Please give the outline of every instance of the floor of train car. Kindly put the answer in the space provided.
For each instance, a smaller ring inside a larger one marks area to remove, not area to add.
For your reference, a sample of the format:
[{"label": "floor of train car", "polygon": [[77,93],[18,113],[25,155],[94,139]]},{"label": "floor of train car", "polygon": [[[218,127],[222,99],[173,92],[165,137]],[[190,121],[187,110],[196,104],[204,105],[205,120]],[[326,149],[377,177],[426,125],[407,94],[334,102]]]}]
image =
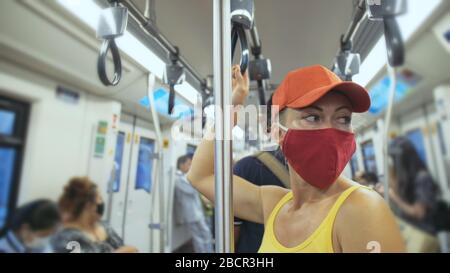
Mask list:
[{"label": "floor of train car", "polygon": [[191,239],[181,246],[173,251],[172,253],[194,253],[194,250],[193,243],[192,239]]}]

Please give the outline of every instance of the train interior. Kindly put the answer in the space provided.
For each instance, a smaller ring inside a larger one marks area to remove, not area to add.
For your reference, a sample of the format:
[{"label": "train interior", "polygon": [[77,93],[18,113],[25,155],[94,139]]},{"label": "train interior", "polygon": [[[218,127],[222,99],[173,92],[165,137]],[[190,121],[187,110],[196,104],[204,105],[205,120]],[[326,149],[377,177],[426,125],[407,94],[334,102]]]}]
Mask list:
[{"label": "train interior", "polygon": [[[31,201],[44,198],[57,201],[69,179],[78,176],[86,176],[96,183],[106,205],[104,219],[126,243],[145,253],[166,253],[188,251],[192,236],[187,226],[176,224],[174,216],[174,184],[179,156],[194,153],[201,140],[202,127],[183,128],[179,120],[193,120],[194,113],[212,97],[213,83],[218,77],[214,72],[214,0],[143,0],[117,1],[129,11],[128,25],[122,36],[115,40],[120,53],[122,67],[120,83],[106,87],[98,77],[99,51],[103,41],[98,35],[97,27],[101,11],[114,5],[105,0],[5,0],[0,2],[0,227],[4,227],[16,208]],[[364,17],[352,37],[352,52],[359,53],[361,65],[353,80],[367,88],[373,102],[369,112],[355,115],[353,122],[357,143],[357,151],[344,171],[345,176],[352,178],[359,172],[372,172],[382,182],[386,161],[383,145],[387,130],[390,137],[405,136],[411,141],[440,190],[442,200],[450,201],[450,0],[408,0],[407,12],[397,18],[404,43],[405,62],[392,71],[388,64],[383,23]],[[262,91],[258,81],[251,81],[248,105],[258,105],[268,100],[288,72],[297,68],[315,64],[333,66],[341,46],[340,42],[357,8],[358,1],[300,0],[255,0],[254,16],[264,58],[270,59],[271,79],[265,79]],[[236,162],[261,150],[261,141],[250,141],[246,134],[258,134],[258,128],[233,129],[232,161]],[[166,66],[174,56],[185,69],[184,83],[167,84]],[[439,233],[440,252],[448,252],[449,240],[445,230]],[[395,97],[392,108],[389,104],[389,91],[393,72],[396,76]],[[113,75],[115,57],[106,55],[107,74]],[[139,15],[150,20],[153,28],[144,28]],[[385,119],[388,111],[392,122],[387,129]],[[165,44],[176,46],[176,54]],[[176,94],[175,100],[171,100],[172,86]]]}]

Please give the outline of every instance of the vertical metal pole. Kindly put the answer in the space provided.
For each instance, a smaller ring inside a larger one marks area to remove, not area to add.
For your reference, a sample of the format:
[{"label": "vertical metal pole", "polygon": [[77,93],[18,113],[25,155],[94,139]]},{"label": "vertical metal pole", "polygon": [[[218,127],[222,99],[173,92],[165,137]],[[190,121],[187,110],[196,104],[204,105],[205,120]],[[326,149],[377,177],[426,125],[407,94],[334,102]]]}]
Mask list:
[{"label": "vertical metal pole", "polygon": [[[110,226],[111,224],[112,210],[114,195],[114,183],[116,178],[115,165],[115,161],[112,167],[110,177],[108,183],[108,192],[107,190],[108,196],[108,201],[106,217],[106,221]],[[117,178],[120,179],[120,178],[121,177]]]},{"label": "vertical metal pole", "polygon": [[[168,224],[166,218],[168,219],[168,212],[166,212],[166,201],[164,188],[166,183],[164,183],[164,164],[163,141],[159,119],[153,95],[153,87],[154,89],[156,79],[154,74],[149,74],[148,79],[148,87],[147,94],[150,106],[154,128],[156,135],[157,158],[155,161],[155,174],[154,189],[157,187],[159,192],[158,200],[159,202],[159,217],[160,245],[159,253],[165,253],[167,233]],[[154,190],[151,198],[152,205],[150,217],[151,221],[151,226],[153,226],[156,198],[155,194],[156,190]],[[151,227],[150,236],[150,245],[153,253],[153,235],[154,230]]]},{"label": "vertical metal pole", "polygon": [[167,227],[166,216],[167,218],[166,210],[166,206],[165,202],[166,202],[165,188],[165,183],[163,183],[164,172],[163,151],[159,149],[158,154],[158,163],[159,161],[158,168],[159,168],[158,175],[159,198],[159,203],[160,225],[160,252],[158,253],[165,253],[166,231]]},{"label": "vertical metal pole", "polygon": [[216,239],[216,253],[232,253],[234,250],[233,225],[232,188],[232,117],[229,111],[232,103],[231,98],[232,89],[231,74],[231,29],[230,0],[214,0],[214,82],[215,112],[215,130],[216,134],[215,147],[215,215]]},{"label": "vertical metal pole", "polygon": [[391,123],[392,117],[393,106],[395,102],[395,92],[397,84],[396,71],[396,67],[391,67],[388,63],[388,72],[391,80],[389,92],[388,102],[388,106],[386,112],[385,120],[384,125],[384,140],[383,144],[384,164],[384,196],[386,202],[389,206],[390,202],[389,189],[390,185],[389,180],[390,180],[389,163],[389,144],[390,138],[389,131]]}]

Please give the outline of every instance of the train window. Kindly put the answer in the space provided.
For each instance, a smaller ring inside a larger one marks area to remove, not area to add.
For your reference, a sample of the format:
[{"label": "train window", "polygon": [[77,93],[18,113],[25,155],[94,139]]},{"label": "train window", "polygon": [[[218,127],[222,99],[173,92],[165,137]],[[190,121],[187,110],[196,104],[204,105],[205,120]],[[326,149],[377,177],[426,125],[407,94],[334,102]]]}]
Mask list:
[{"label": "train window", "polygon": [[16,152],[13,148],[0,148],[0,162],[3,162],[0,166],[0,227],[2,227],[6,221],[9,203],[9,195],[13,177],[13,171],[15,168],[15,164]]},{"label": "train window", "polygon": [[187,145],[187,154],[194,154],[197,148],[196,146],[192,145],[188,144],[190,145]]},{"label": "train window", "polygon": [[372,141],[367,141],[369,142],[366,142],[361,145],[362,149],[363,158],[365,171],[367,172],[378,173],[377,169],[375,153],[374,145]]},{"label": "train window", "polygon": [[114,165],[115,170],[114,181],[112,187],[112,191],[115,192],[119,192],[120,190],[121,173],[122,169],[123,154],[125,141],[125,133],[121,132],[119,132],[117,139],[116,149]]},{"label": "train window", "polygon": [[423,134],[421,129],[415,129],[406,133],[407,138],[411,141],[415,148],[419,156],[423,162],[427,165],[426,153],[425,148]]},{"label": "train window", "polygon": [[356,174],[359,170],[358,164],[357,157],[358,156],[354,155],[351,160],[350,163],[350,165],[352,173],[352,177],[355,177]]},{"label": "train window", "polygon": [[154,140],[149,139],[145,138],[140,138],[139,152],[138,163],[135,189],[142,189],[150,193],[152,184],[152,175],[154,152],[155,144]]},{"label": "train window", "polygon": [[26,104],[5,98],[0,97],[0,183],[0,228],[3,227],[9,216],[9,212],[15,208],[19,183],[25,136],[25,129],[27,125],[29,106]]},{"label": "train window", "polygon": [[0,134],[7,135],[9,136],[13,134],[14,129],[14,125],[16,116],[14,112],[12,111],[0,110]]}]

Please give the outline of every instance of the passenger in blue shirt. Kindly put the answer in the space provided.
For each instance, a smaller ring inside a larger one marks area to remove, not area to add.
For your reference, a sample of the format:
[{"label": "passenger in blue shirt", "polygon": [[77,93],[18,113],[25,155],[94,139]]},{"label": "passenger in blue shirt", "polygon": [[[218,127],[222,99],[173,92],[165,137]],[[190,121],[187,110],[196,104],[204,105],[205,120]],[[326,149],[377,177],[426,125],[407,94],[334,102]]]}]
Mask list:
[{"label": "passenger in blue shirt", "polygon": [[[281,180],[266,166],[255,156],[250,156],[242,159],[234,165],[234,174],[241,177],[254,184],[260,186],[275,186],[286,187]],[[257,253],[260,247],[260,246],[264,232],[264,225],[242,220],[236,218],[235,223],[235,238],[236,246],[235,253]],[[286,162],[281,149],[268,152],[278,160],[282,165],[286,166],[286,172],[287,170]],[[270,118],[271,114],[272,99],[271,97],[267,104],[268,108],[267,118],[268,116],[267,128],[270,128],[271,122]]]},{"label": "passenger in blue shirt", "polygon": [[[272,185],[276,186],[285,187],[283,183],[265,165],[254,156],[250,156],[242,159],[236,163],[233,170],[234,174],[247,180],[258,186],[268,186]],[[235,222],[236,227],[235,228],[236,253],[257,253],[263,237],[264,231],[264,225],[238,219]],[[285,166],[285,163],[283,153],[279,150],[269,152]]]},{"label": "passenger in blue shirt", "polygon": [[0,233],[0,253],[46,253],[51,252],[50,243],[50,237],[58,230],[60,223],[60,217],[57,205],[48,200],[37,200],[18,208],[13,214],[10,220],[3,230]]}]

